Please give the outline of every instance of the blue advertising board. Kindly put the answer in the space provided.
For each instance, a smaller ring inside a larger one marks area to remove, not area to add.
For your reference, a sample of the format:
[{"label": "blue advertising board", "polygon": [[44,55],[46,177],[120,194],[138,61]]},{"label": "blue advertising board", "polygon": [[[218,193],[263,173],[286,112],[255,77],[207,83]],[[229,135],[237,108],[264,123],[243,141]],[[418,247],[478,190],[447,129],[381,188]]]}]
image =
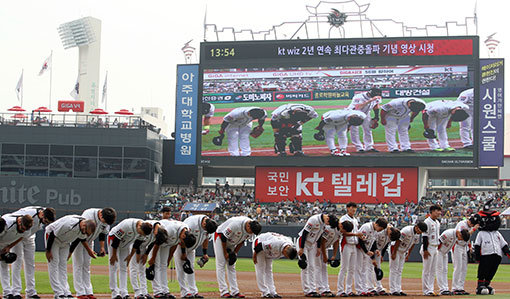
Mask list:
[{"label": "blue advertising board", "polygon": [[176,105],[175,132],[175,165],[196,165],[197,136],[197,124],[198,102],[199,65],[177,65],[177,72]]},{"label": "blue advertising board", "polygon": [[480,59],[480,84],[479,95],[480,99],[479,112],[479,166],[503,166],[504,154],[504,59]]}]

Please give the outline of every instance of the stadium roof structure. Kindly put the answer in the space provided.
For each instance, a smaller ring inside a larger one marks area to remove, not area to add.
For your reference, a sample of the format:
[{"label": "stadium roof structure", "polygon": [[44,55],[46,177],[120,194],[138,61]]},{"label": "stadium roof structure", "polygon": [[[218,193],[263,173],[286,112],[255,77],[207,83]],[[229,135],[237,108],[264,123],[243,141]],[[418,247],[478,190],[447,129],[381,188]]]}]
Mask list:
[{"label": "stadium roof structure", "polygon": [[[305,20],[295,21],[287,21],[273,26],[266,30],[257,31],[252,29],[238,29],[231,27],[220,28],[215,24],[207,24],[207,11],[204,20],[204,40],[209,42],[220,41],[275,40],[349,38],[403,37],[420,36],[444,36],[467,35],[478,35],[478,28],[476,10],[476,5],[473,16],[465,17],[463,21],[447,21],[442,24],[428,24],[421,27],[407,26],[404,22],[391,19],[373,19],[369,17],[368,11],[371,3],[361,5],[355,0],[342,0],[340,1],[319,1],[316,6],[306,5],[308,16]],[[329,18],[335,14],[340,14],[346,18],[342,25],[332,23]]]}]

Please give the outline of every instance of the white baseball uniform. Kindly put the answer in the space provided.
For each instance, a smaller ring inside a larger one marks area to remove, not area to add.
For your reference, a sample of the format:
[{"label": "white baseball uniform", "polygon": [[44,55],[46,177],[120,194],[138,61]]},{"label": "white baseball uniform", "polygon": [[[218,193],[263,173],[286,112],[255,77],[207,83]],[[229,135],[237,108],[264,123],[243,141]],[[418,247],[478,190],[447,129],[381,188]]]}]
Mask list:
[{"label": "white baseball uniform", "polygon": [[[463,240],[458,240],[452,249],[452,260],[454,271],[453,269],[452,282],[452,291],[463,291],[467,272],[468,258],[467,254],[468,248],[468,243]],[[469,231],[471,228],[469,227],[468,220],[463,220],[456,225],[455,230],[457,231],[461,231],[465,229]]]},{"label": "white baseball uniform", "polygon": [[[73,282],[76,293],[77,296],[86,295],[93,295],[93,287],[90,280],[90,266],[91,258],[83,245],[80,243],[76,248],[72,256],[73,268]],[[91,208],[84,211],[81,216],[87,220],[93,220],[96,225],[96,229],[93,235],[87,238],[87,242],[90,248],[94,249],[94,240],[98,238],[100,234],[108,235],[109,227],[110,226],[100,221],[98,214],[101,210],[97,208]]]},{"label": "white baseball uniform", "polygon": [[[181,246],[179,244],[174,254],[174,259],[175,263],[177,280],[180,286],[181,298],[189,295],[193,296],[198,294],[195,278],[195,273],[191,274],[185,274],[183,267],[184,262],[181,258],[182,254]],[[202,220],[208,216],[202,215],[194,215],[185,219],[184,222],[189,228],[191,233],[196,237],[196,242],[194,246],[190,248],[185,248],[187,258],[191,263],[191,267],[194,271],[194,264],[196,253],[196,249],[203,244],[206,239],[207,241],[208,233],[202,226]]]},{"label": "white baseball uniform", "polygon": [[123,297],[128,295],[127,280],[128,273],[127,272],[127,263],[124,261],[130,252],[132,243],[137,239],[143,240],[145,237],[137,232],[136,225],[142,219],[128,218],[122,221],[110,230],[107,243],[109,256],[109,260],[113,250],[113,242],[116,237],[120,241],[117,250],[117,261],[112,265],[108,262],[109,270],[109,285],[112,298],[119,296]]},{"label": "white baseball uniform", "polygon": [[[254,119],[247,113],[253,109],[262,109],[258,107],[240,107],[234,109],[226,115],[223,120],[229,123],[225,131],[227,135],[228,141],[228,151],[231,156],[251,156],[251,151],[250,142],[249,138],[252,127],[252,122]],[[267,116],[265,110],[263,118]]]},{"label": "white baseball uniform", "polygon": [[[327,263],[324,263],[322,257],[322,252],[321,255],[316,258],[316,262],[318,270],[318,275],[316,275],[316,282],[318,290],[320,294],[331,291],[330,288],[328,278]],[[342,237],[342,233],[338,229],[334,229],[327,225],[325,225],[323,234],[321,236],[325,241],[324,245],[326,249],[326,253],[329,247],[334,245],[336,241],[339,242]]]},{"label": "white baseball uniform", "polygon": [[[308,294],[316,291],[317,287],[316,282],[316,277],[318,272],[316,252],[317,252],[317,241],[323,233],[325,228],[325,224],[322,218],[322,214],[317,214],[310,217],[303,228],[298,235],[296,247],[297,249],[303,248],[303,254],[305,254],[308,265],[306,269],[301,269],[301,282],[304,294]],[[306,230],[308,233],[303,247],[299,244],[302,243],[303,234]]]},{"label": "white baseball uniform", "polygon": [[19,295],[22,288],[21,276],[20,278],[22,264],[24,267],[24,273],[26,286],[25,291],[26,296],[29,297],[37,294],[35,287],[35,242],[36,232],[41,229],[43,225],[40,218],[38,216],[39,211],[44,210],[44,207],[36,206],[29,206],[7,215],[18,216],[30,215],[33,219],[33,225],[30,231],[30,235],[25,238],[15,246],[12,248],[12,252],[17,253],[17,259],[12,265],[12,270],[13,274],[12,281],[13,295]]},{"label": "white baseball uniform", "polygon": [[[5,215],[1,217],[6,221],[5,229],[0,238],[0,251],[4,248],[14,242],[20,238],[24,239],[29,237],[31,230],[28,230],[23,233],[19,233],[17,230],[17,219],[19,216],[16,217],[14,216]],[[21,287],[16,287],[16,289],[19,289],[17,294],[14,294],[15,280],[17,279],[16,285],[21,283],[20,273],[14,273],[15,269],[12,269],[13,283],[11,286],[11,282],[9,270],[9,265],[3,261],[0,261],[0,279],[2,287],[4,297],[7,297],[9,295],[20,295]]]},{"label": "white baseball uniform", "polygon": [[441,292],[449,291],[448,282],[448,253],[453,247],[458,239],[456,233],[456,229],[446,229],[440,236],[440,245],[438,246],[437,279],[439,288]]},{"label": "white baseball uniform", "polygon": [[[129,269],[129,275],[131,284],[133,288],[135,298],[141,296],[148,295],[147,283],[145,271],[145,262],[142,261],[141,256],[145,254],[148,255],[149,247],[153,243],[155,242],[155,238],[154,231],[156,224],[160,224],[158,220],[145,220],[153,226],[153,230],[151,234],[145,237],[141,243],[136,253],[139,258],[141,259],[137,262],[137,258],[132,258],[128,267]],[[134,242],[130,249],[131,250],[134,245]]]},{"label": "white baseball uniform", "polygon": [[474,89],[472,88],[463,91],[458,96],[457,100],[467,105],[469,109],[465,111],[469,114],[468,118],[460,123],[460,131],[459,129],[461,140],[464,146],[469,146],[473,145],[473,125]]},{"label": "white baseball uniform", "polygon": [[[373,149],[374,147],[372,132],[370,128],[370,123],[371,119],[370,115],[370,111],[374,109],[377,105],[381,103],[381,99],[377,99],[379,100],[374,101],[360,109],[367,116],[361,126],[363,129],[363,144],[360,140],[359,133],[359,127],[355,126],[351,128],[351,142],[355,145],[357,150],[365,150],[367,151]],[[363,92],[355,95],[352,100],[347,109],[356,110],[356,105],[365,103],[371,99],[367,92]]]},{"label": "white baseball uniform", "polygon": [[[214,244],[213,244],[215,256],[216,268],[216,273],[219,287],[220,295],[229,294],[233,296],[239,294],[239,290],[236,275],[235,265],[228,265],[228,262],[225,258],[223,251],[222,243],[220,235],[221,234],[227,239],[226,243],[227,249],[234,251],[235,247],[253,236],[246,231],[245,227],[248,222],[253,221],[249,218],[244,216],[238,216],[228,219],[218,227],[214,237]],[[225,274],[227,275],[228,285],[225,279]],[[229,285],[230,287],[230,294],[229,291]]]},{"label": "white baseball uniform", "polygon": [[461,102],[457,101],[438,100],[428,103],[424,111],[428,116],[428,120],[429,128],[434,130],[437,136],[437,139],[427,139],[429,146],[432,150],[437,149],[445,149],[450,147],[448,142],[447,129],[447,125],[450,118],[450,113],[454,108],[459,107],[464,110],[468,112],[469,107]]},{"label": "white baseball uniform", "polygon": [[400,143],[400,150],[404,151],[411,149],[411,145],[408,130],[410,123],[410,115],[412,112],[408,106],[408,102],[411,100],[422,103],[426,105],[424,101],[418,98],[396,98],[387,103],[382,105],[381,109],[386,112],[386,121],[385,130],[386,142],[388,146],[388,151],[399,150],[399,146],[396,140],[396,134],[398,131],[398,136]]},{"label": "white baseball uniform", "polygon": [[420,253],[422,256],[423,269],[422,272],[422,289],[424,294],[434,293],[434,281],[437,274],[438,246],[439,244],[440,222],[429,217],[427,217],[424,222],[427,226],[427,232],[422,234],[423,237],[428,236],[428,245],[427,249],[430,255],[425,260],[424,255],[424,250],[423,243],[420,249]]},{"label": "white baseball uniform", "polygon": [[215,106],[213,104],[209,103],[210,104],[210,108],[208,113],[203,116],[205,117],[210,117],[214,116],[215,108]]},{"label": "white baseball uniform", "polygon": [[[364,253],[361,248],[357,251],[361,252],[360,257],[357,263],[357,267],[359,271],[360,282],[359,283],[361,288],[359,291],[362,293],[368,293],[370,290],[369,283],[372,283],[372,278],[375,274],[372,263],[372,259],[369,255]],[[366,248],[369,252],[376,238],[377,232],[374,227],[374,222],[369,222],[364,224],[360,227],[358,231],[364,235],[366,239],[363,241]]]},{"label": "white baseball uniform", "polygon": [[359,116],[363,119],[366,119],[366,114],[360,111],[354,110],[348,110],[340,109],[326,112],[322,117],[322,119],[325,123],[324,128],[326,143],[331,152],[336,149],[335,140],[335,135],[339,136],[338,137],[338,142],[340,150],[346,150],[348,142],[347,134],[348,124],[348,118],[353,115]]},{"label": "white baseball uniform", "polygon": [[48,267],[50,283],[56,297],[61,296],[70,296],[71,293],[67,277],[67,262],[71,243],[78,239],[86,241],[87,235],[82,233],[80,229],[80,222],[86,219],[77,215],[67,215],[48,225],[45,230],[45,235],[46,247],[48,247],[48,239],[52,232],[55,237],[50,250],[53,257],[51,261],[48,262]]},{"label": "white baseball uniform", "polygon": [[[341,251],[341,267],[338,275],[337,288],[337,295],[344,293],[348,294],[352,292],[352,285],[355,284],[355,289],[359,291],[363,288],[360,284],[361,279],[360,274],[361,270],[358,263],[361,259],[362,252],[357,248],[358,242],[358,237],[354,236],[342,237],[340,249]],[[350,221],[353,225],[352,233],[358,233],[359,224],[357,219],[346,214],[340,218],[339,222]]]},{"label": "white baseball uniform", "polygon": [[[389,226],[381,232],[377,232],[375,236],[375,241],[376,249],[380,251],[380,256],[375,255],[375,260],[378,268],[381,268],[382,258],[385,252],[382,251],[387,250],[388,244],[391,242],[388,234]],[[368,280],[369,286],[369,292],[375,291],[379,293],[385,291],[383,286],[381,280],[377,281],[374,270],[372,273],[370,280]]]},{"label": "white baseball uniform", "polygon": [[[170,254],[171,248],[178,245],[180,241],[180,236],[181,232],[185,229],[189,229],[189,227],[183,222],[175,220],[169,220],[165,219],[159,221],[161,227],[167,231],[168,235],[167,241],[163,244],[159,246],[159,249],[156,256],[155,267],[155,277],[152,283],[154,294],[169,294],[167,271],[168,265],[168,259]],[[176,262],[177,260],[173,261]]]},{"label": "white baseball uniform", "polygon": [[401,230],[400,243],[397,249],[394,244],[391,248],[391,253],[396,252],[396,257],[393,261],[390,254],[389,263],[389,267],[390,271],[389,275],[390,293],[398,293],[402,292],[402,273],[404,265],[405,260],[408,253],[412,246],[419,243],[419,234],[415,233],[414,225],[410,225],[405,227]]},{"label": "white baseball uniform", "polygon": [[[257,256],[257,264],[255,264],[255,268],[257,284],[263,296],[270,295],[276,295],[277,293],[274,283],[272,268],[272,263],[273,259],[278,259],[284,256],[282,252],[286,246],[293,245],[291,238],[277,233],[268,232],[259,235],[252,244],[252,249]],[[259,243],[262,247],[262,251],[255,253],[255,249]]]}]

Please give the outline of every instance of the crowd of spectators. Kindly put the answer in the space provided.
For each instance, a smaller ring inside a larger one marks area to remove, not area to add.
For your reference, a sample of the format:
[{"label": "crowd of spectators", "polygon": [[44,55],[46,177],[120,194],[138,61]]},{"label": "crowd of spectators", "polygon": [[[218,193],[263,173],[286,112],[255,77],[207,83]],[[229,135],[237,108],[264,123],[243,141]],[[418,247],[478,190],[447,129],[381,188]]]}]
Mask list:
[{"label": "crowd of spectators", "polygon": [[[172,208],[173,219],[184,219],[192,213],[183,211],[183,207],[187,202],[200,203],[215,203],[216,207],[211,216],[220,223],[231,217],[243,215],[256,219],[264,224],[280,224],[284,225],[303,224],[312,215],[319,213],[330,213],[341,215],[346,213],[345,204],[338,204],[322,199],[318,199],[312,202],[306,202],[289,199],[279,202],[271,203],[262,203],[255,197],[253,188],[231,188],[227,182],[227,187],[206,189],[185,188],[179,191],[167,187],[162,192],[160,200],[149,214],[148,218],[157,218],[162,207],[166,206]],[[427,216],[428,208],[433,204],[440,204],[443,208],[443,214],[441,220],[443,227],[453,227],[460,221],[480,210],[489,199],[493,199],[492,206],[501,211],[510,206],[510,200],[505,192],[465,192],[438,191],[421,198],[418,203],[410,202],[403,204],[388,203],[370,204],[358,203],[358,211],[357,216],[362,224],[378,217],[385,217],[393,224],[398,227],[402,227],[423,219]],[[502,227],[510,227],[510,219],[504,219]]]},{"label": "crowd of spectators", "polygon": [[292,78],[248,79],[226,80],[209,80],[204,82],[203,90],[204,94],[217,93],[242,92],[285,91],[343,90],[362,89],[368,89],[376,85],[383,87],[400,88],[421,88],[458,86],[463,84],[467,85],[467,75],[463,74],[454,74],[443,73],[439,74],[396,75],[361,76],[345,77],[314,77]]}]

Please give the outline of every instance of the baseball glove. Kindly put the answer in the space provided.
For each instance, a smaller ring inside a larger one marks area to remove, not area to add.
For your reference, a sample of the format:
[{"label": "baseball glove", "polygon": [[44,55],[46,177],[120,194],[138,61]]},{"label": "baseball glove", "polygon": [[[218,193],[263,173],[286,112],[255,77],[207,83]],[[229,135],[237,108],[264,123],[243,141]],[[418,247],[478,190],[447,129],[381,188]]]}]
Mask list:
[{"label": "baseball glove", "polygon": [[194,271],[193,270],[191,266],[191,263],[189,259],[186,259],[183,265],[183,271],[187,274],[193,274]]},{"label": "baseball glove", "polygon": [[428,139],[433,139],[437,138],[437,137],[434,130],[429,128],[427,129],[425,129],[424,133],[423,131],[423,136]]},{"label": "baseball glove", "polygon": [[235,264],[237,259],[237,255],[232,251],[229,250],[228,253],[228,264],[231,266]]},{"label": "baseball glove", "polygon": [[374,266],[374,269],[376,276],[377,281],[383,280],[382,279],[384,275],[383,271],[381,270],[383,269],[381,269],[376,266]]},{"label": "baseball glove", "polygon": [[332,259],[334,260],[329,260],[329,263],[331,267],[336,268],[336,267],[340,266],[340,260],[338,259]]},{"label": "baseball glove", "polygon": [[212,139],[212,143],[217,146],[221,146],[222,144],[223,138],[224,140],[224,135],[221,135],[217,136]]},{"label": "baseball glove", "polygon": [[375,118],[371,119],[369,127],[372,129],[376,129],[377,128],[379,124],[378,123],[378,119],[373,119]]},{"label": "baseball glove", "polygon": [[155,265],[152,265],[146,268],[146,278],[147,280],[151,280],[152,281],[154,279],[155,275]]},{"label": "baseball glove", "polygon": [[254,138],[257,138],[264,132],[264,128],[261,126],[255,126],[257,127],[253,128],[250,134],[250,136]]},{"label": "baseball glove", "polygon": [[6,264],[10,264],[17,260],[17,254],[12,252],[8,252],[1,255],[0,256],[0,260],[4,261]]},{"label": "baseball glove", "polygon": [[325,139],[324,131],[323,130],[319,130],[318,132],[314,134],[314,139],[318,141],[324,141]]},{"label": "baseball glove", "polygon": [[306,269],[307,267],[306,255],[304,254],[302,254],[298,261],[298,266],[302,269]]}]

